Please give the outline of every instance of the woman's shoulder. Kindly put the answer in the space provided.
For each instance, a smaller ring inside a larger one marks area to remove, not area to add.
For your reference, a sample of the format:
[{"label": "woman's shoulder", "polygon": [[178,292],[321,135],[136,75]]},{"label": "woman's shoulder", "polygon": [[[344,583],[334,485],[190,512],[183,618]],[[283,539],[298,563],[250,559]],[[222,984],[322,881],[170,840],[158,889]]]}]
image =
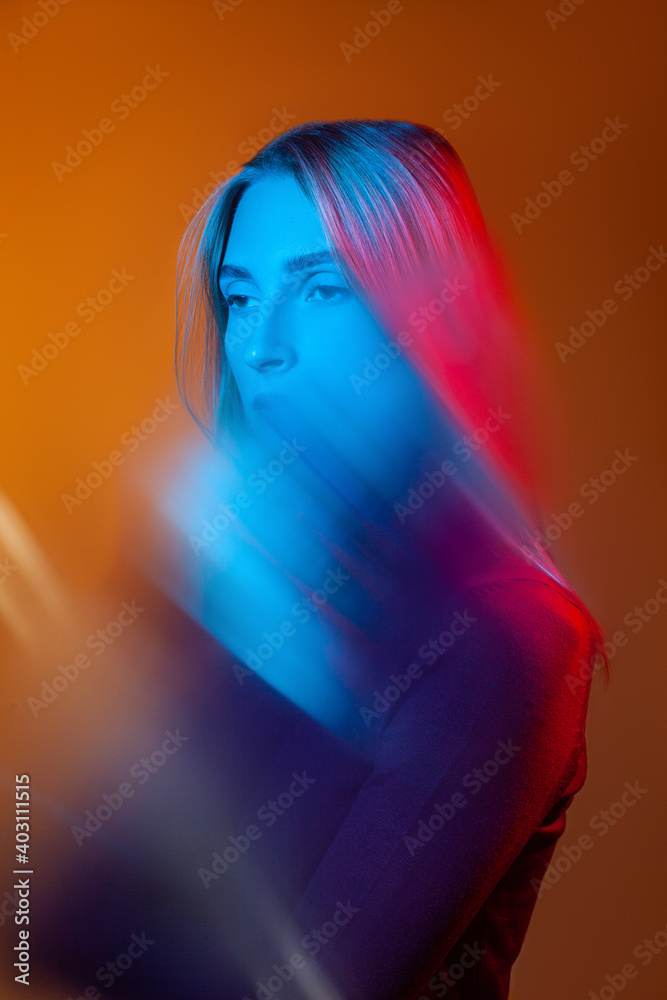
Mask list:
[{"label": "woman's shoulder", "polygon": [[579,726],[585,716],[591,680],[597,660],[600,636],[596,623],[579,597],[566,585],[540,568],[514,557],[470,578],[448,595],[435,618],[429,615],[428,636],[422,622],[423,642],[411,667],[418,678],[403,697],[388,710],[382,724],[383,733],[394,719],[420,718],[420,712],[438,723],[450,706],[471,718],[478,713],[489,712],[519,721],[539,720],[546,712],[569,718],[569,725]]},{"label": "woman's shoulder", "polygon": [[583,672],[585,683],[571,684],[589,662],[595,641],[595,623],[577,596],[556,579],[528,565],[486,574],[457,589],[453,604],[447,606],[442,621],[447,627],[419,650],[430,659],[412,686],[384,713],[377,767],[383,773],[404,765],[407,773],[414,774],[421,768],[434,767],[439,774],[452,769],[463,774],[491,759],[502,744],[522,748],[511,771],[502,772],[533,795],[539,786],[549,808],[578,773],[585,750],[585,727],[591,672]]},{"label": "woman's shoulder", "polygon": [[488,620],[502,624],[518,637],[539,638],[540,628],[557,628],[561,633],[574,632],[578,636],[597,635],[598,627],[590,612],[576,592],[562,579],[548,569],[517,556],[469,579],[459,590],[458,597],[473,603]]},{"label": "woman's shoulder", "polygon": [[591,678],[599,652],[600,633],[596,622],[578,595],[565,583],[541,567],[518,559],[488,571],[469,581],[456,595],[470,626],[465,644],[459,644],[457,660],[470,660],[480,674],[497,677],[499,670],[506,684],[515,683],[536,696],[547,689],[555,695],[554,685],[560,686],[571,696],[577,693],[587,696]]}]

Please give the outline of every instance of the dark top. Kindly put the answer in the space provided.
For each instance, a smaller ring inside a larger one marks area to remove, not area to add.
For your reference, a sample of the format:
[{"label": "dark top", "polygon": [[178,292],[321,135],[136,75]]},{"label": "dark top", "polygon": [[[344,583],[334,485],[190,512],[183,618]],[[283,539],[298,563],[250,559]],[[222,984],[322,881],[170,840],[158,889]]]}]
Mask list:
[{"label": "dark top", "polygon": [[[355,732],[346,740],[329,732],[255,676],[241,685],[202,653],[180,618],[174,627],[180,647],[173,670],[185,694],[177,714],[171,706],[164,725],[181,724],[190,742],[154,777],[88,841],[75,846],[68,827],[125,773],[117,761],[107,777],[98,775],[84,803],[64,812],[52,837],[62,877],[35,906],[44,972],[58,970],[74,997],[93,985],[106,995],[99,968],[127,949],[133,932],[152,943],[113,986],[114,996],[187,1000],[274,1000],[412,1000],[437,997],[506,1000],[511,968],[523,941],[541,880],[565,824],[566,809],[584,782],[586,770],[585,723],[590,681],[579,681],[593,652],[594,624],[575,596],[525,561],[513,557],[469,581],[444,612],[437,656],[429,652],[427,632],[422,651],[372,682]],[[185,683],[182,662],[191,664]],[[165,691],[176,682],[166,675]]]},{"label": "dark top", "polygon": [[[578,600],[549,576],[515,558],[474,581],[459,595],[452,618],[459,634],[431,666],[421,659],[421,676],[398,675],[377,688],[363,720],[368,739],[376,745],[369,761],[306,718],[291,730],[257,788],[238,831],[255,822],[263,832],[223,876],[228,920],[225,935],[229,954],[239,959],[237,995],[267,1000],[272,990],[286,1000],[314,995],[359,1000],[411,1000],[418,997],[507,999],[511,967],[523,942],[542,877],[565,825],[566,810],[586,776],[585,722],[590,682],[579,682],[580,661],[587,663],[593,654],[593,623]],[[300,775],[305,789],[270,828],[258,821],[258,810]]]}]

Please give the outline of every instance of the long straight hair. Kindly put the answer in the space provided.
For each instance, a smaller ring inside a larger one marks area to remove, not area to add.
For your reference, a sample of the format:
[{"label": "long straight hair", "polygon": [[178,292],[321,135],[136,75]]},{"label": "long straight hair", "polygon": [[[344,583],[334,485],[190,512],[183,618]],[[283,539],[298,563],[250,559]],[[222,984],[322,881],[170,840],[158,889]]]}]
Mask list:
[{"label": "long straight hair", "polygon": [[[354,119],[301,124],[274,138],[211,194],[187,227],[178,256],[176,367],[179,390],[194,419],[216,445],[234,450],[234,436],[244,421],[240,396],[223,347],[228,315],[218,278],[236,208],[247,187],[266,176],[292,177],[315,208],[336,259],[351,285],[364,299],[390,336],[415,332],[405,352],[437,396],[460,440],[480,430],[489,409],[500,404],[512,415],[511,428],[493,436],[466,466],[459,482],[468,497],[516,551],[573,593],[539,539],[539,517],[525,443],[532,417],[524,406],[533,370],[526,361],[531,352],[525,324],[501,259],[488,233],[472,184],[456,151],[435,128],[406,121]],[[607,667],[598,630],[598,650]],[[428,302],[431,312],[419,311]]]}]

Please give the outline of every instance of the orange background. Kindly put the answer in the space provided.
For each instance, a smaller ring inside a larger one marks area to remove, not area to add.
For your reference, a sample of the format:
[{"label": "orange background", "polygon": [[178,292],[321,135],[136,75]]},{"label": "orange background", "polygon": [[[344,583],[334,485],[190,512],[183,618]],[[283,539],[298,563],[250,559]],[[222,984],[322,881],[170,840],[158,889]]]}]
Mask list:
[{"label": "orange background", "polygon": [[[547,519],[578,498],[581,485],[609,467],[617,448],[639,459],[554,545],[555,557],[610,634],[622,627],[624,615],[653,596],[667,573],[667,555],[660,543],[665,505],[663,443],[665,267],[623,303],[612,287],[667,239],[664,188],[664,18],[660,4],[646,0],[560,4],[573,12],[552,27],[540,2],[406,0],[379,35],[346,62],[341,47],[384,1],[242,0],[222,16],[205,0],[71,0],[15,52],[8,36],[41,9],[36,2],[4,1],[0,9],[6,152],[2,160],[6,197],[0,224],[5,322],[2,371],[4,492],[50,567],[56,592],[85,617],[91,595],[103,592],[117,565],[127,513],[122,484],[144,470],[168,443],[193,433],[182,405],[87,501],[68,514],[61,496],[115,449],[124,433],[151,413],[157,397],[177,399],[173,370],[175,260],[187,207],[214,172],[245,159],[239,144],[267,128],[278,107],[293,116],[289,123],[354,117],[410,119],[444,129],[466,165],[491,230],[503,247],[531,317],[559,414],[558,453],[545,503]],[[657,1000],[667,976],[667,954],[642,967],[631,955],[636,944],[665,928],[663,758],[665,609],[613,656],[610,689],[594,683],[588,724],[589,778],[569,813],[568,826],[554,857],[588,830],[591,817],[620,798],[625,782],[639,781],[650,792],[540,899],[513,977],[512,1000],[553,1000],[596,993],[629,960],[640,966],[627,997]],[[25,709],[25,698],[45,674],[8,623],[19,609],[30,629],[38,629],[39,614],[27,568],[20,565],[0,586],[8,651],[2,733],[10,769],[38,771],[49,740],[59,740],[58,721],[49,719],[40,727]],[[126,288],[52,360],[25,385],[17,370],[76,314],[77,304],[107,285],[114,267],[135,276]],[[534,222],[517,232],[510,216],[567,167],[576,179]],[[620,303],[616,314],[563,363],[554,346],[611,296]],[[116,127],[60,182],[51,164],[107,116]],[[616,116],[629,127],[581,174],[568,158]],[[109,108],[157,65],[169,75],[123,120]],[[442,116],[490,74],[499,85],[459,127],[449,126]]]}]

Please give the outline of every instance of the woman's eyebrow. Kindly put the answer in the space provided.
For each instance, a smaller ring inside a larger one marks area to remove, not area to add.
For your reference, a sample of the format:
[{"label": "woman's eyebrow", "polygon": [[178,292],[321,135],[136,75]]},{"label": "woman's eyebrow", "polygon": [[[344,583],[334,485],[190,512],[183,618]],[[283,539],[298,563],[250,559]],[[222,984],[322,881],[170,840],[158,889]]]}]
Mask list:
[{"label": "woman's eyebrow", "polygon": [[[295,273],[311,267],[327,263],[335,263],[331,250],[323,250],[303,253],[289,258],[283,263],[283,268],[286,273]],[[219,273],[219,278],[232,277],[243,279],[252,279],[251,273],[248,269],[231,264],[222,264]]]}]

